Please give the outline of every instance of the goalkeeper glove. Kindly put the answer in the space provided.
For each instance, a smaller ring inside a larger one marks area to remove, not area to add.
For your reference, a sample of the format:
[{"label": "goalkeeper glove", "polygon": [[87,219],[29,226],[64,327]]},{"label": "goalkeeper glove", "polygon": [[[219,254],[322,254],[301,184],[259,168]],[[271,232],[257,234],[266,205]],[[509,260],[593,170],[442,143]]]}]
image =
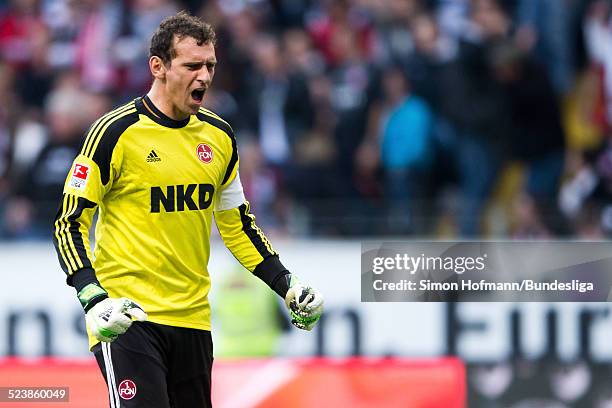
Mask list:
[{"label": "goalkeeper glove", "polygon": [[323,298],[320,292],[309,286],[304,285],[299,281],[295,275],[291,275],[290,287],[285,297],[285,302],[290,311],[291,319],[291,323],[298,328],[310,331],[315,325],[320,318],[323,311]]},{"label": "goalkeeper glove", "polygon": [[136,303],[126,298],[109,298],[105,290],[97,285],[92,283],[83,288],[78,294],[79,299],[83,305],[86,312],[86,324],[91,334],[98,340],[104,342],[112,342],[121,334],[125,333],[134,320],[143,321],[147,320],[147,315],[141,307]]}]

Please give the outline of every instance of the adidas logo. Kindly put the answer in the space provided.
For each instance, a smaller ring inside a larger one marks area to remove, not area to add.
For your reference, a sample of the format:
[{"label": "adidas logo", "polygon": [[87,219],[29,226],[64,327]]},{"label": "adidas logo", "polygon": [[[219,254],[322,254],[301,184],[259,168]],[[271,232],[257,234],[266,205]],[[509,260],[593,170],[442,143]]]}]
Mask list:
[{"label": "adidas logo", "polygon": [[157,162],[161,161],[161,159],[156,153],[154,150],[151,150],[151,151],[147,157],[146,160],[148,162]]}]

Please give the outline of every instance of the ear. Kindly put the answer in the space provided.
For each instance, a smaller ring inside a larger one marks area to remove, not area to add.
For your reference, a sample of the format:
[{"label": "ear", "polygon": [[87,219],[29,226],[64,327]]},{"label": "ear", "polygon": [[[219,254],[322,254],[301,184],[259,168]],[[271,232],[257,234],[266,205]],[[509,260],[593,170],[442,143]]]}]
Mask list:
[{"label": "ear", "polygon": [[154,78],[157,79],[163,80],[165,79],[166,71],[166,67],[161,58],[157,56],[152,56],[149,60],[149,64],[150,70]]}]

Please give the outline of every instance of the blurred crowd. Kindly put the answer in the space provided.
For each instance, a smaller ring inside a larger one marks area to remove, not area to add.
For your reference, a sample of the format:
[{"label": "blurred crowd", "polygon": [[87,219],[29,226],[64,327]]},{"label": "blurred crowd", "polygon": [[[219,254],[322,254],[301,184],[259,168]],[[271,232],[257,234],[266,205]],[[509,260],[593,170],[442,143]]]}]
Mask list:
[{"label": "blurred crowd", "polygon": [[65,177],[90,124],[111,108],[146,93],[151,82],[147,61],[150,36],[163,18],[185,8],[214,25],[218,36],[216,77],[203,103],[233,125],[240,149],[242,181],[259,223],[272,234],[345,236],[384,235],[451,237],[495,236],[525,238],[573,237],[595,239],[612,235],[612,145],[609,138],[612,119],[612,2],[608,0],[185,0],[0,0],[0,239],[48,239]]}]

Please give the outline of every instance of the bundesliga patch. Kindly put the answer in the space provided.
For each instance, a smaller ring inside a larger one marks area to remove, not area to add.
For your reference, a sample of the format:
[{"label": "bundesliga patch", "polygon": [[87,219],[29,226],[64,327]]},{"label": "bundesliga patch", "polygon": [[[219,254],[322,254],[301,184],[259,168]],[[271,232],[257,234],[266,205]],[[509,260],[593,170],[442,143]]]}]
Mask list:
[{"label": "bundesliga patch", "polygon": [[90,170],[88,166],[80,164],[75,164],[74,167],[69,184],[70,187],[76,188],[82,190],[85,188],[89,174]]}]

